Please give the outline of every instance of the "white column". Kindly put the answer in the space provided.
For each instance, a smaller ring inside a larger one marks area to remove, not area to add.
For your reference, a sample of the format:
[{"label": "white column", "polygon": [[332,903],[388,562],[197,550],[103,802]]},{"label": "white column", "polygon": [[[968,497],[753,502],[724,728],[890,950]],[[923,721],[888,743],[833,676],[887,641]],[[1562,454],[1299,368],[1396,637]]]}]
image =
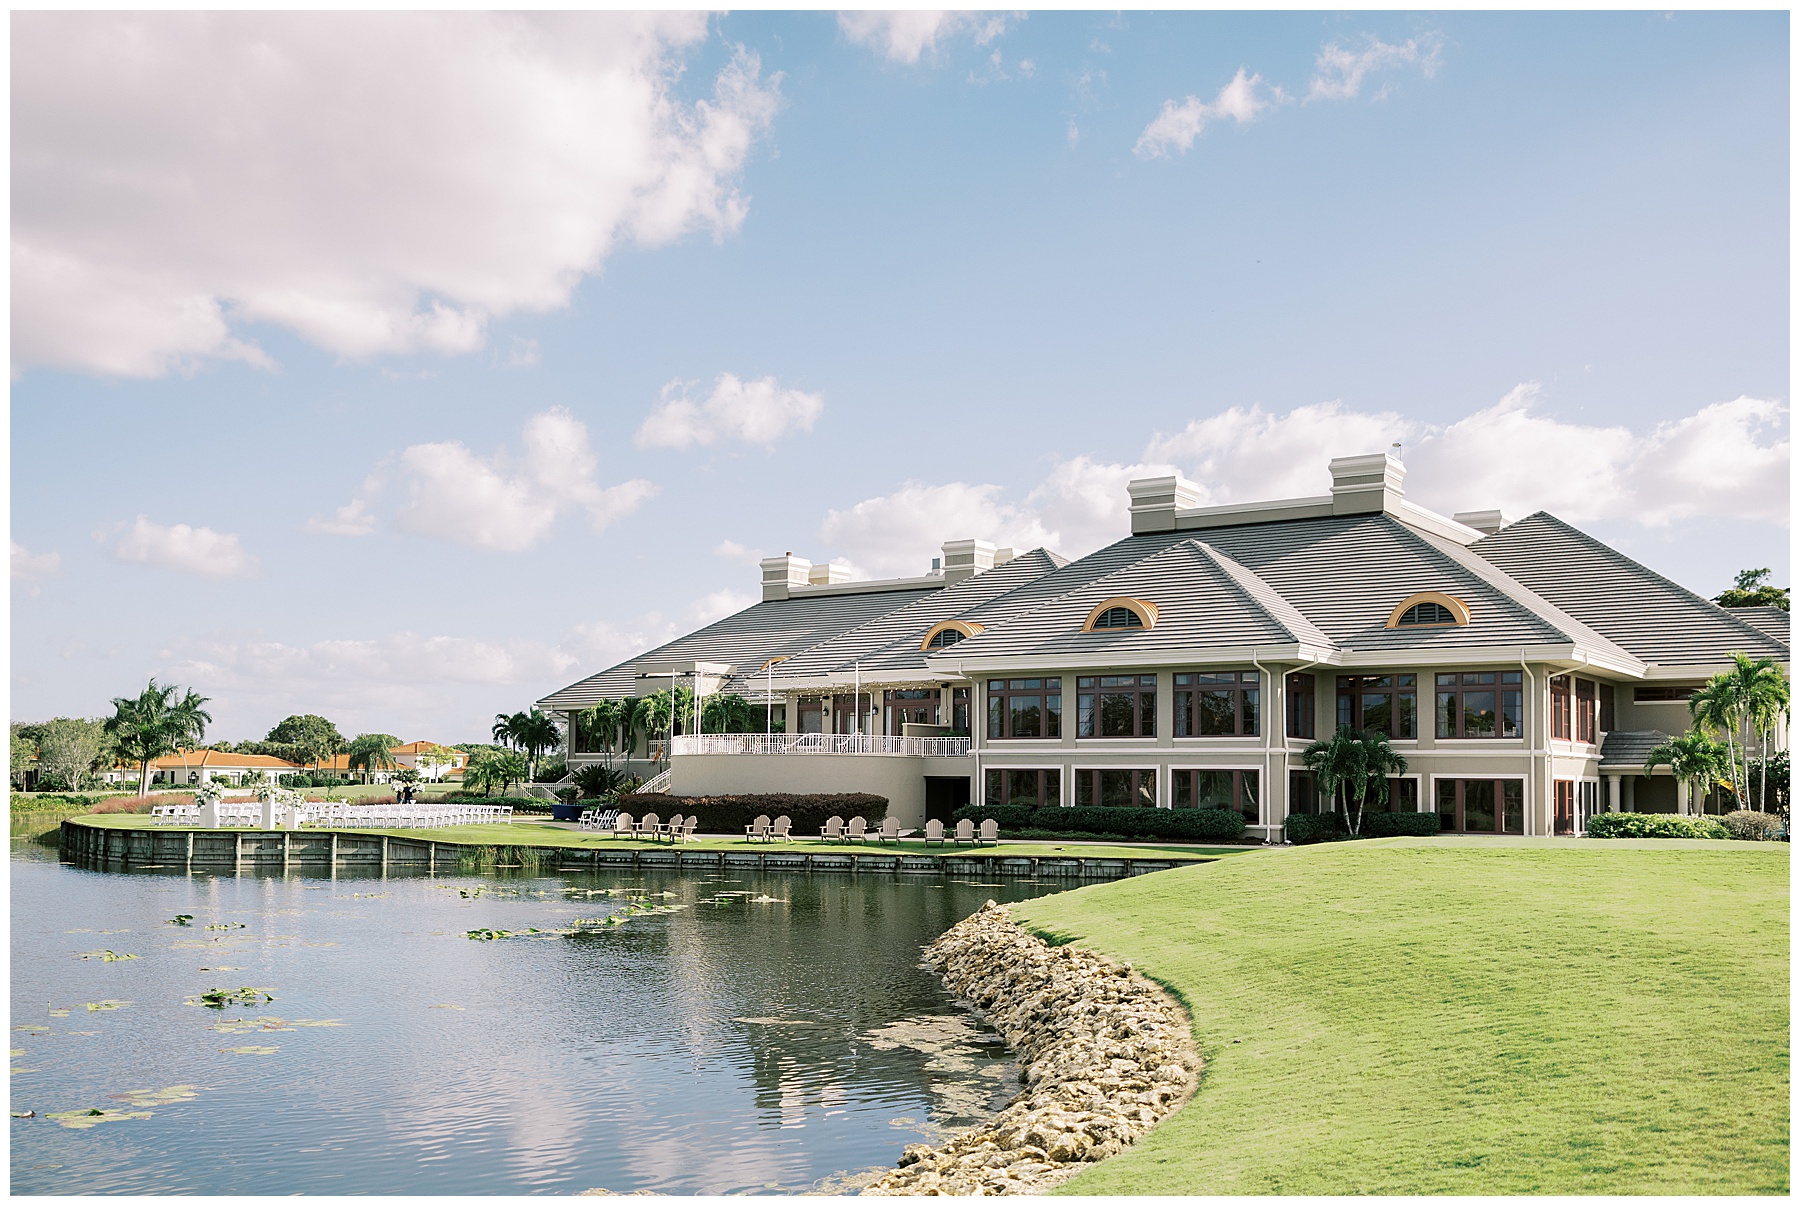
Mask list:
[{"label": "white column", "polygon": [[1690,810],[1689,791],[1688,784],[1685,779],[1678,779],[1676,784],[1678,808],[1678,813],[1682,815],[1688,815]]},{"label": "white column", "polygon": [[1621,775],[1610,775],[1606,777],[1608,794],[1608,811],[1616,813],[1621,811]]}]

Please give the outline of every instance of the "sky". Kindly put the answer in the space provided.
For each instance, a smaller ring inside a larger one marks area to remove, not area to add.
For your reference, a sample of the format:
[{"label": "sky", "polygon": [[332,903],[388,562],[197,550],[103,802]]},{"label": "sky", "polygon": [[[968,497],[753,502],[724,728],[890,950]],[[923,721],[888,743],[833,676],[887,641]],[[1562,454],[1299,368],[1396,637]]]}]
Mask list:
[{"label": "sky", "polygon": [[944,541],[972,537],[1081,555],[1128,533],[1127,481],[1179,470],[1213,503],[1323,494],[1329,458],[1402,446],[1408,498],[1438,510],[1552,511],[1696,591],[1715,595],[1749,565],[1789,577],[1788,16],[1784,13],[748,14],[14,14],[12,29],[11,693],[14,719],[101,714],[152,676],[208,695],[215,739],[251,740],[294,711],[409,740],[482,740],[494,717],[759,598],[758,558],[788,551],[871,578],[924,573]]}]

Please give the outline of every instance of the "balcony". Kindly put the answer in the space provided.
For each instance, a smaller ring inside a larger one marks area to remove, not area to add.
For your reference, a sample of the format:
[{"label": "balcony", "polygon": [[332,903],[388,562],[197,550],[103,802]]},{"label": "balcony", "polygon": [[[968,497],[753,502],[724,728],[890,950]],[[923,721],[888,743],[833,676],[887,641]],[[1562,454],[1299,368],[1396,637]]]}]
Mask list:
[{"label": "balcony", "polygon": [[675,736],[669,751],[674,758],[686,755],[852,754],[897,757],[967,757],[970,752],[970,739],[966,737],[921,737],[821,734],[705,734]]}]

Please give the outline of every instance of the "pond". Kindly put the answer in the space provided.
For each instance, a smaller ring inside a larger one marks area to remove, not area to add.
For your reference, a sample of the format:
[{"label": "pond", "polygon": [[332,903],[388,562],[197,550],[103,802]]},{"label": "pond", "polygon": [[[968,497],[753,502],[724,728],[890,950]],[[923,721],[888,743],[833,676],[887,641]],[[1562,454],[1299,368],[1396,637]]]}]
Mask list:
[{"label": "pond", "polygon": [[[919,961],[920,947],[991,898],[1010,901],[1056,891],[1064,884],[816,874],[576,873],[491,875],[103,872],[57,863],[55,852],[15,839],[12,866],[12,1112],[12,1167],[13,1193],[573,1193],[591,1189],[689,1194],[786,1193],[853,1188],[860,1173],[892,1166],[903,1146],[982,1119],[1016,1093],[1018,1068],[994,1033],[956,1005]],[[206,1002],[208,991],[256,989],[242,1001]]]}]

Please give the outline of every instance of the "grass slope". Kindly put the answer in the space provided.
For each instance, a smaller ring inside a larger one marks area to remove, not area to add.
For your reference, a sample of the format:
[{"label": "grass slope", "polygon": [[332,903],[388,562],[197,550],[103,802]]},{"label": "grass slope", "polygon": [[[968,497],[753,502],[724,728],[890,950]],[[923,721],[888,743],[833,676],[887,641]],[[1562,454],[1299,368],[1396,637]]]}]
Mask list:
[{"label": "grass slope", "polygon": [[1046,897],[1014,906],[1019,920],[1045,936],[1082,941],[1128,961],[1169,986],[1188,1004],[1207,1067],[1198,1096],[1134,1148],[1067,1183],[1069,1194],[1258,1194],[1786,1193],[1789,1186],[1789,848],[1786,844],[1686,841],[1569,841],[1440,838],[1369,841],[1274,850]]}]

